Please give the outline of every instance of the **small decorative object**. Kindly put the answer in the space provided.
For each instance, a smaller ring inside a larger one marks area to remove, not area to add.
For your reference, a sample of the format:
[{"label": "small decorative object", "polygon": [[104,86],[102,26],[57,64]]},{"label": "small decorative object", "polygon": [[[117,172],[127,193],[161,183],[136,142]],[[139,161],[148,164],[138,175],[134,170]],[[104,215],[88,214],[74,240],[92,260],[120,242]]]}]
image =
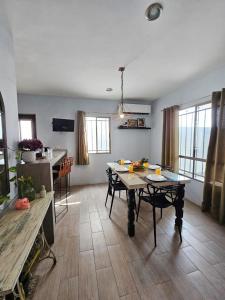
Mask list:
[{"label": "small decorative object", "polygon": [[45,198],[47,194],[46,192],[45,185],[42,185],[41,187],[40,196],[41,198]]},{"label": "small decorative object", "polygon": [[128,119],[127,121],[128,127],[136,128],[138,124],[138,123],[137,119]]},{"label": "small decorative object", "polygon": [[137,122],[138,120],[138,127],[145,127],[145,119],[143,118],[138,118]]},{"label": "small decorative object", "polygon": [[126,127],[128,127],[128,122],[126,120],[125,122],[121,124],[121,126]]},{"label": "small decorative object", "polygon": [[43,145],[41,141],[37,139],[25,139],[18,143],[18,148],[22,151],[22,155],[21,156],[25,163],[26,162],[34,162],[36,159],[36,151],[43,148]]},{"label": "small decorative object", "polygon": [[33,186],[32,178],[30,176],[26,178],[22,176],[19,178],[18,179],[18,193],[20,198],[22,198],[26,197],[31,201],[33,201],[35,198],[35,190]]},{"label": "small decorative object", "polygon": [[17,210],[21,210],[28,209],[30,208],[30,204],[28,198],[21,198],[23,199],[18,199],[16,202],[15,207]]}]

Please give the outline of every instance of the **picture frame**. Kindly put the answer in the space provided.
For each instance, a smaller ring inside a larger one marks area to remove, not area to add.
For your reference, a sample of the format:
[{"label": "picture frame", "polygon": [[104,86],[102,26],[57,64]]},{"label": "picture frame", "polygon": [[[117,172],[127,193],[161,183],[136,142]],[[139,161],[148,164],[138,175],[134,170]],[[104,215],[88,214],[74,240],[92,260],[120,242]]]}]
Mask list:
[{"label": "picture frame", "polygon": [[145,119],[143,118],[138,118],[137,123],[138,121],[138,127],[145,127]]},{"label": "picture frame", "polygon": [[138,127],[138,120],[136,119],[128,119],[127,122],[128,127],[132,127],[133,128]]}]

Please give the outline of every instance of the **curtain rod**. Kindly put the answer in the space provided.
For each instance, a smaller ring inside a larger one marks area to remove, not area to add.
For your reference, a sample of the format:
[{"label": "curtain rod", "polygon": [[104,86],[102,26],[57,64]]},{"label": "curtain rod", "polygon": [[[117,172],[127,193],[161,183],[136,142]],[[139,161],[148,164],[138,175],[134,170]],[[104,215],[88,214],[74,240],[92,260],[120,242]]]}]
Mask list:
[{"label": "curtain rod", "polygon": [[107,112],[109,113],[101,112],[86,112],[86,114],[96,114],[109,115],[118,115],[118,113],[114,112],[116,113],[111,113]]},{"label": "curtain rod", "polygon": [[[190,105],[191,105],[201,100],[212,96],[212,94],[211,94],[204,96],[194,100],[190,102],[186,102],[179,105],[180,106],[184,106],[189,104]],[[160,110],[163,111],[165,109],[170,108],[168,107],[165,108]]]}]

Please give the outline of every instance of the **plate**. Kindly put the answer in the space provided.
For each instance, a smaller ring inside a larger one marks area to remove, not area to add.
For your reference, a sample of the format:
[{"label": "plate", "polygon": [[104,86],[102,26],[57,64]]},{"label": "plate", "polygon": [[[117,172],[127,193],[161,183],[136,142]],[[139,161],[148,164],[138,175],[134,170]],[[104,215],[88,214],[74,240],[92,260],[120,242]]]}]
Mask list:
[{"label": "plate", "polygon": [[155,169],[161,168],[159,165],[149,165],[148,169],[153,170],[157,170]]},{"label": "plate", "polygon": [[120,165],[121,166],[116,166],[115,171],[118,172],[128,172],[128,168],[124,166]]},{"label": "plate", "polygon": [[160,182],[167,181],[167,178],[161,175],[154,174],[150,174],[147,176],[145,177],[151,181]]}]

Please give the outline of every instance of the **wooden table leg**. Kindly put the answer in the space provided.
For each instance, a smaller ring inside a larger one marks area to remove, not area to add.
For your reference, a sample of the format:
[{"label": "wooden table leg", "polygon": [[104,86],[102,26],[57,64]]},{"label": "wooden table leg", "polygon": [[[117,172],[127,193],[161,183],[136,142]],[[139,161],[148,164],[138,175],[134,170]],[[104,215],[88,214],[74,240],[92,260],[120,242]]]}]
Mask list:
[{"label": "wooden table leg", "polygon": [[178,186],[177,195],[177,197],[174,204],[176,213],[175,226],[177,226],[180,231],[182,228],[182,224],[183,222],[182,217],[183,219],[183,214],[184,200],[183,200],[185,193],[185,185],[182,184]]},{"label": "wooden table leg", "polygon": [[128,190],[128,234],[131,238],[132,237],[135,235],[135,224],[134,226],[135,215],[134,211],[135,207],[135,190]]}]

